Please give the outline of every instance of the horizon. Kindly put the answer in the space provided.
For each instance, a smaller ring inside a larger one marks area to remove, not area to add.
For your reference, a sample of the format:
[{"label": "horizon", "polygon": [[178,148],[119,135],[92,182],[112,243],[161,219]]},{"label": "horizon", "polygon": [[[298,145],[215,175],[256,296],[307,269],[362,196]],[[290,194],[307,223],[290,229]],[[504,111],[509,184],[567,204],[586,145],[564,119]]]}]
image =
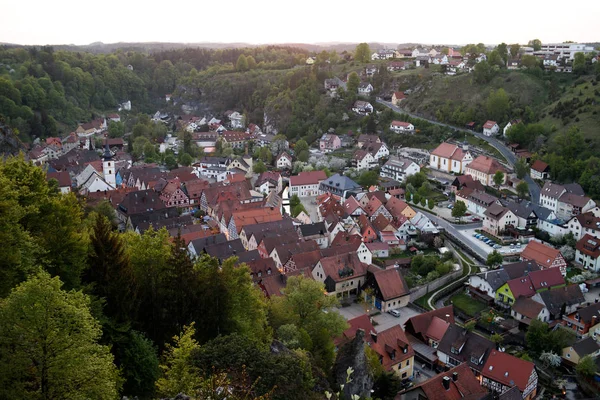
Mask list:
[{"label": "horizon", "polygon": [[[383,43],[456,44],[483,43],[490,45],[501,43],[527,44],[529,40],[539,39],[544,43],[560,43],[566,41],[581,43],[598,43],[597,18],[600,14],[600,2],[585,1],[576,24],[550,24],[546,14],[560,11],[565,5],[557,0],[543,2],[543,9],[534,2],[506,1],[501,8],[490,13],[474,0],[467,0],[458,6],[438,0],[424,8],[417,4],[396,4],[389,0],[382,2],[367,15],[357,8],[308,0],[293,10],[293,18],[289,18],[291,6],[260,0],[251,4],[236,0],[228,4],[230,12],[223,13],[223,9],[216,4],[200,4],[187,0],[179,0],[168,6],[173,10],[183,10],[182,15],[166,16],[158,6],[142,7],[136,4],[106,0],[99,13],[96,4],[83,3],[72,0],[57,0],[53,2],[34,0],[28,3],[11,3],[3,5],[5,18],[0,28],[0,42],[25,46],[62,45],[85,46],[100,42],[104,44],[134,43],[223,44],[240,43],[254,46],[286,44],[300,44],[315,45],[324,44]],[[387,15],[397,15],[401,20],[380,21],[377,15],[384,10]],[[511,29],[478,29],[482,22],[485,26],[506,25]]]}]

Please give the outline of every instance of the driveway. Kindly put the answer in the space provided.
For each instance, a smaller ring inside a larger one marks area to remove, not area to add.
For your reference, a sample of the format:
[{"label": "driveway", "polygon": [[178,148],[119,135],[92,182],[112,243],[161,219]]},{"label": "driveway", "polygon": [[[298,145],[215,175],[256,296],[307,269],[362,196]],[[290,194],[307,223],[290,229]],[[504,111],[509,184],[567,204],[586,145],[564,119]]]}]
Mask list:
[{"label": "driveway", "polygon": [[[479,132],[473,131],[442,123],[436,121],[412,114],[398,107],[393,105],[389,102],[378,99],[377,102],[399,113],[403,113],[409,115],[410,117],[425,120],[431,123],[459,131],[471,134],[485,141],[498,150],[513,168],[517,161],[516,153],[514,153],[503,143],[495,138],[486,136]],[[525,175],[524,180],[528,184],[531,198],[531,201],[538,205],[539,202],[540,192],[540,188],[537,184],[529,175]]]},{"label": "driveway", "polygon": [[[412,317],[420,313],[409,307],[405,307],[398,309],[401,315],[400,317],[395,317],[387,313],[382,313],[372,317],[375,324],[375,329],[379,332],[399,324],[403,327],[407,320]],[[337,311],[347,320],[366,314],[363,304],[352,303],[349,307],[338,307]]]}]

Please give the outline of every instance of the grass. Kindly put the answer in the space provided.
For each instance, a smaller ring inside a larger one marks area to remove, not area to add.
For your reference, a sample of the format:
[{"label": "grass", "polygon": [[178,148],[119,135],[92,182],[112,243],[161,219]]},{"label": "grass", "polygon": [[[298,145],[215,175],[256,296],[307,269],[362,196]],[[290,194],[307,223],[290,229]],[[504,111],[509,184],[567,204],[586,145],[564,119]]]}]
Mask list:
[{"label": "grass", "polygon": [[504,156],[494,147],[482,139],[470,134],[466,135],[466,139],[469,144],[473,146],[478,147],[490,153],[500,160],[505,160]]},{"label": "grass", "polygon": [[450,302],[456,307],[462,311],[469,316],[473,317],[488,307],[485,304],[474,299],[462,292],[451,297]]}]

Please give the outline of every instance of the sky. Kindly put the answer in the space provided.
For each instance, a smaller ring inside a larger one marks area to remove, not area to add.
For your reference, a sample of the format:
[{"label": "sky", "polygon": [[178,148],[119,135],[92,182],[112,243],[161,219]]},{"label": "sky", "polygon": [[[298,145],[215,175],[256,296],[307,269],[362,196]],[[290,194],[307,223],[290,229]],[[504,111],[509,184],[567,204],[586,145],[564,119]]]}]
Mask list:
[{"label": "sky", "polygon": [[216,42],[226,43],[239,42],[254,44],[279,43],[373,42],[390,43],[458,44],[476,43],[495,44],[502,42],[526,44],[529,40],[537,38],[547,43],[571,40],[577,42],[600,42],[600,0],[582,0],[572,3],[555,0],[513,0],[495,1],[477,0],[445,1],[435,0],[424,1],[304,0],[297,1],[239,0],[218,1],[196,0],[145,1],[109,0],[30,0],[24,1],[0,0],[0,42],[32,45],[109,43],[124,42],[181,42],[185,43]]}]

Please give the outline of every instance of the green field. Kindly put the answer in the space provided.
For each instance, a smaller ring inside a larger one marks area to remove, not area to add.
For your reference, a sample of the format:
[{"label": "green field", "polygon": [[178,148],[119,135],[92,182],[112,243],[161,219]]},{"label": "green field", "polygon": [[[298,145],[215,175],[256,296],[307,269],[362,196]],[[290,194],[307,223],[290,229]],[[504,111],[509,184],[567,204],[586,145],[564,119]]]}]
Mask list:
[{"label": "green field", "polygon": [[472,298],[463,292],[454,295],[450,300],[454,306],[470,316],[474,316],[482,311],[488,307],[485,304]]}]

